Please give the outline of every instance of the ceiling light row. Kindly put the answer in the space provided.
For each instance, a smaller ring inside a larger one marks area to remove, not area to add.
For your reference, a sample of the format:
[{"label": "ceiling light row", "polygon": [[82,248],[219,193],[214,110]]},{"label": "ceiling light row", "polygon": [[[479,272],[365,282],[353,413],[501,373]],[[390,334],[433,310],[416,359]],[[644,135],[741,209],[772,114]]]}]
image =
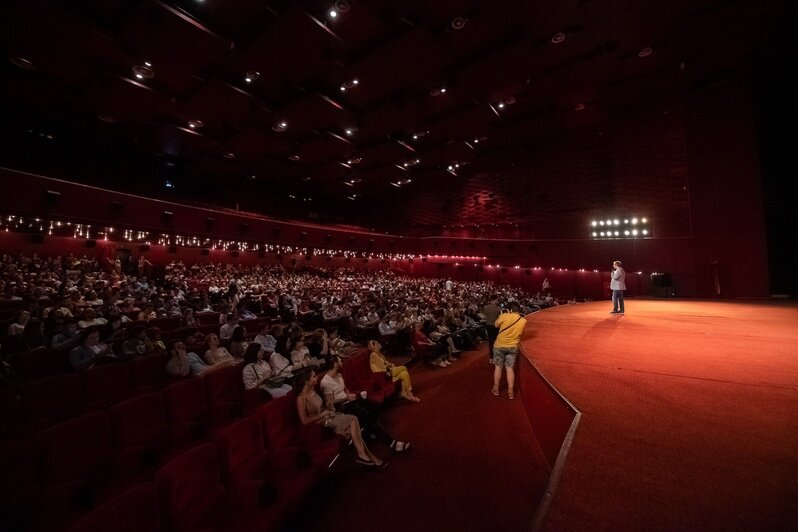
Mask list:
[{"label": "ceiling light row", "polygon": [[412,183],[412,178],[406,178],[408,179],[399,180],[395,182],[391,182],[391,185],[396,186],[394,187],[400,188],[405,185]]}]

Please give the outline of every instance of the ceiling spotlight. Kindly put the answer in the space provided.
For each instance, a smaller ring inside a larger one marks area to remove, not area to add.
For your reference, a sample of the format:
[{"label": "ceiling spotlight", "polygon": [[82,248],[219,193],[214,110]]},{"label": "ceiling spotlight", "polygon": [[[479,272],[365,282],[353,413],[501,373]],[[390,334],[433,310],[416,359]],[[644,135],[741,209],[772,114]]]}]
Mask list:
[{"label": "ceiling spotlight", "polygon": [[646,219],[645,217],[641,219],[642,224],[643,223],[647,223],[647,217]]},{"label": "ceiling spotlight", "polygon": [[190,128],[195,129],[200,128],[204,126],[204,122],[201,120],[196,119],[192,119],[188,121],[188,124]]},{"label": "ceiling spotlight", "polygon": [[600,236],[605,236],[605,232],[601,231],[603,232],[600,232]]},{"label": "ceiling spotlight", "polygon": [[279,121],[281,122],[275,122],[272,127],[272,130],[276,132],[282,132],[286,131],[287,127],[287,122],[283,121]]},{"label": "ceiling spotlight", "polygon": [[579,103],[573,108],[577,111],[581,111],[585,109],[585,105],[583,103]]},{"label": "ceiling spotlight", "polygon": [[596,221],[592,221],[591,225],[594,227],[597,226],[597,222]]},{"label": "ceiling spotlight", "polygon": [[346,91],[346,87],[343,85],[340,86],[340,91],[343,92],[345,92]]},{"label": "ceiling spotlight", "polygon": [[451,27],[456,30],[460,30],[464,28],[466,25],[468,21],[468,19],[464,17],[460,16],[458,16],[453,19],[451,23]]},{"label": "ceiling spotlight", "polygon": [[635,236],[639,233],[638,232],[635,228],[633,231],[632,229],[632,235]]},{"label": "ceiling spotlight", "polygon": [[357,130],[358,129],[354,127],[350,127],[345,129],[345,134],[348,136],[352,136]]},{"label": "ceiling spotlight", "polygon": [[352,82],[353,85],[357,85],[359,84],[359,80],[357,79],[353,79]]},{"label": "ceiling spotlight", "polygon": [[618,219],[615,219],[613,222],[614,225],[619,225],[619,223],[620,223]]},{"label": "ceiling spotlight", "polygon": [[630,232],[627,230],[625,230],[624,233],[625,236],[629,236]]},{"label": "ceiling spotlight", "polygon": [[251,175],[247,177],[249,178],[248,179],[252,180],[256,180],[257,177],[255,175]]},{"label": "ceiling spotlight", "polygon": [[234,153],[230,152],[225,152],[223,155],[224,158],[230,159],[234,159],[236,156]]},{"label": "ceiling spotlight", "polygon": [[653,52],[653,48],[647,46],[643,48],[638,52],[638,57],[643,58],[650,56]]},{"label": "ceiling spotlight", "polygon": [[552,36],[551,41],[552,43],[557,44],[561,43],[565,41],[567,37],[565,33],[561,32],[557,32]]},{"label": "ceiling spotlight", "polygon": [[604,225],[604,221],[602,220],[603,221],[599,221],[599,225],[603,226]]},{"label": "ceiling spotlight", "polygon": [[29,59],[24,57],[18,56],[9,58],[11,63],[19,68],[26,70],[35,70],[35,64]]},{"label": "ceiling spotlight", "polygon": [[360,157],[354,157],[347,160],[347,164],[351,165],[358,164],[362,162],[362,158]]},{"label": "ceiling spotlight", "polygon": [[632,218],[631,222],[634,226],[635,225],[638,223],[638,219],[636,218]]},{"label": "ceiling spotlight", "polygon": [[592,236],[595,236],[593,237],[597,236],[597,233],[596,232],[592,232]]},{"label": "ceiling spotlight", "polygon": [[619,231],[615,231],[614,234],[615,236],[619,236]]},{"label": "ceiling spotlight", "polygon": [[154,76],[154,72],[150,65],[144,64],[146,65],[141,65],[133,66],[132,70],[134,74],[137,79],[152,79]]},{"label": "ceiling spotlight", "polygon": [[649,234],[648,233],[648,231],[644,229],[643,231],[642,229],[642,234],[645,235]]},{"label": "ceiling spotlight", "polygon": [[329,16],[334,19],[337,18],[338,14],[336,10],[335,9],[331,9],[329,12]]},{"label": "ceiling spotlight", "polygon": [[296,154],[293,154],[289,156],[289,160],[294,161],[298,161],[300,160],[300,156]]},{"label": "ceiling spotlight", "polygon": [[497,104],[497,108],[499,109],[503,109],[505,106],[504,102],[501,102]]}]

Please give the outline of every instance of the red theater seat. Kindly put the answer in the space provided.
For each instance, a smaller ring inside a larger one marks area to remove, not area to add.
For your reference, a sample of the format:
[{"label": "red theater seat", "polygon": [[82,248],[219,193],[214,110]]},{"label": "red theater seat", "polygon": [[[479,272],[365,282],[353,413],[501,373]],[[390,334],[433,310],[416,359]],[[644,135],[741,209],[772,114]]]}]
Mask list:
[{"label": "red theater seat", "polygon": [[[276,530],[280,522],[280,513],[275,505],[270,505],[261,494],[261,483],[250,482],[245,496],[229,497],[220,476],[216,447],[212,444],[204,444],[187,451],[162,468],[156,475],[155,480],[166,528],[178,532],[192,530],[238,530],[242,531],[263,530]],[[263,500],[263,508],[259,499]]]},{"label": "red theater seat", "polygon": [[199,377],[194,377],[178,382],[166,387],[162,391],[165,406],[171,441],[179,445],[201,440],[207,435],[210,413],[207,401],[203,379]]},{"label": "red theater seat", "polygon": [[226,480],[229,491],[233,497],[246,497],[252,481],[256,481],[272,492],[272,505],[278,506],[284,517],[297,508],[302,499],[312,488],[315,478],[315,470],[309,456],[303,458],[299,451],[291,450],[284,450],[279,453],[268,452],[265,448],[259,420],[254,416],[249,416],[230,425],[216,437],[216,444],[219,455],[222,477]]},{"label": "red theater seat", "polygon": [[268,402],[257,410],[256,415],[261,425],[265,446],[273,455],[281,454],[292,450],[296,451],[301,450],[309,455],[317,471],[324,472],[334,460],[340,450],[340,441],[334,434],[318,424],[302,425],[298,416],[296,402],[296,397],[293,392]]},{"label": "red theater seat", "polygon": [[33,444],[28,440],[13,440],[11,441],[0,442],[0,454],[3,458],[2,473],[0,473],[0,530],[24,530],[26,523],[30,522],[37,491],[34,460],[34,453]]},{"label": "red theater seat", "polygon": [[98,507],[74,523],[68,528],[68,532],[158,532],[161,528],[160,517],[156,489],[154,483],[143,483],[117,496]]},{"label": "red theater seat", "polygon": [[16,370],[23,381],[28,381],[60,375],[73,372],[69,360],[69,351],[64,349],[48,349],[37,349],[13,354],[8,356],[8,363]]},{"label": "red theater seat", "polygon": [[117,363],[94,367],[81,373],[83,396],[84,410],[88,411],[97,410],[106,410],[112,405],[126,398],[129,394],[130,372],[128,364],[124,363]]},{"label": "red theater seat", "polygon": [[94,412],[57,424],[42,432],[36,438],[35,446],[41,485],[40,508],[45,509],[37,518],[41,528],[47,529],[71,520],[92,508],[97,501],[103,499],[108,491],[109,481],[114,477],[113,456],[108,415],[103,412]]},{"label": "red theater seat", "polygon": [[117,452],[120,465],[128,475],[147,473],[166,460],[166,454],[169,449],[168,428],[163,400],[160,392],[152,392],[129,399],[114,406],[109,411],[112,430],[112,440]]},{"label": "red theater seat", "polygon": [[212,423],[225,423],[240,416],[242,412],[243,384],[241,373],[243,369],[241,364],[207,372],[202,378],[205,384],[207,400],[210,406],[211,418]]},{"label": "red theater seat", "polygon": [[19,429],[21,403],[17,393],[13,390],[4,388],[0,390],[0,440],[15,434]]},{"label": "red theater seat", "polygon": [[21,390],[22,400],[22,413],[23,419],[34,432],[59,421],[73,417],[81,413],[82,409],[81,376],[73,373],[30,382],[24,385]]},{"label": "red theater seat", "polygon": [[165,370],[169,359],[168,353],[161,355],[149,355],[136,358],[129,363],[130,377],[130,384],[129,384],[131,395],[153,391],[161,388],[168,381],[168,375]]},{"label": "red theater seat", "polygon": [[366,390],[369,400],[381,403],[390,397],[394,396],[398,390],[398,383],[390,380],[382,373],[375,373],[371,371],[369,360],[369,353],[365,350],[361,350],[360,352],[344,361],[341,371],[347,387],[355,393]]}]

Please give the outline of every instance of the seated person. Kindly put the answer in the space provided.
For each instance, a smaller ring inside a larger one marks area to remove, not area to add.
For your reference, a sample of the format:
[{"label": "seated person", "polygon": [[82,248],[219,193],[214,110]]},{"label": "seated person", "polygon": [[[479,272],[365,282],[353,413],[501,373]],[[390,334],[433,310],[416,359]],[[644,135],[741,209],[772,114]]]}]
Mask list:
[{"label": "seated person", "polygon": [[146,331],[145,341],[148,353],[157,354],[166,353],[166,346],[161,338],[161,330],[157,327],[149,327]]},{"label": "seated person", "polygon": [[433,365],[441,367],[447,367],[452,364],[439,354],[443,346],[435,343],[423,332],[423,323],[417,322],[414,327],[413,348],[418,353],[424,353],[428,361]]},{"label": "seated person", "polygon": [[263,359],[266,350],[259,344],[253,342],[249,344],[244,354],[244,366],[242,376],[245,389],[248,390],[258,388],[268,395],[272,398],[282,397],[292,390],[291,386],[283,382],[277,381],[271,367],[267,361]]},{"label": "seated person", "polygon": [[310,340],[307,345],[310,357],[313,359],[322,359],[327,358],[330,354],[330,349],[327,331],[322,328],[317,328],[314,332]]},{"label": "seated person", "polygon": [[338,331],[334,330],[330,333],[328,342],[330,347],[330,356],[338,356],[343,358],[347,358],[356,354],[360,347],[356,343],[339,338]]},{"label": "seated person", "polygon": [[138,313],[137,317],[137,321],[147,321],[153,319],[157,319],[157,313],[153,304],[146,304],[142,310]]},{"label": "seated person", "polygon": [[410,449],[410,442],[398,441],[389,435],[378,421],[376,410],[376,404],[363,398],[359,398],[346,387],[343,377],[340,372],[342,365],[341,359],[336,357],[333,361],[333,367],[322,377],[320,386],[325,398],[325,407],[329,410],[339,411],[356,416],[364,428],[376,439],[380,439],[396,452],[402,452]]},{"label": "seated person", "polygon": [[383,467],[387,465],[387,461],[381,460],[370,451],[363,440],[358,419],[353,415],[349,415],[323,408],[322,398],[316,393],[315,387],[318,381],[315,372],[311,371],[301,373],[298,378],[295,386],[297,398],[297,409],[300,420],[303,425],[315,423],[320,424],[347,439],[351,439],[357,453],[356,463],[368,467]]},{"label": "seated person", "polygon": [[246,331],[244,327],[238,324],[234,329],[230,341],[230,353],[236,358],[243,358],[244,354],[249,343],[246,339]]},{"label": "seated person", "polygon": [[259,344],[265,347],[271,348],[272,353],[275,349],[277,343],[276,339],[270,332],[270,326],[268,322],[264,321],[261,325],[258,333],[254,339],[254,342]]},{"label": "seated person", "polygon": [[147,354],[146,331],[142,325],[137,327],[128,327],[126,335],[126,339],[122,346],[122,353],[126,356],[141,356]]},{"label": "seated person", "polygon": [[82,371],[90,368],[107,358],[116,358],[110,346],[105,344],[100,343],[100,335],[99,330],[91,330],[85,335],[81,344],[73,348],[70,352],[70,362],[72,367],[77,371]]},{"label": "seated person", "polygon": [[30,313],[27,311],[21,311],[17,316],[16,320],[8,326],[7,336],[20,335],[23,333],[25,326],[30,318]]},{"label": "seated person", "polygon": [[292,362],[295,364],[303,364],[304,366],[313,365],[319,366],[325,362],[321,359],[310,357],[309,350],[304,344],[304,339],[298,338],[290,354]]},{"label": "seated person", "polygon": [[376,373],[385,374],[395,382],[398,380],[402,380],[401,387],[402,385],[401,396],[407,400],[413,402],[420,402],[420,399],[413,394],[411,381],[408,370],[405,366],[396,366],[388,361],[381,351],[381,344],[374,339],[367,344],[370,352],[370,367],[372,372]]},{"label": "seated person", "polygon": [[53,349],[66,348],[70,349],[76,346],[80,343],[81,338],[78,331],[77,320],[74,318],[68,318],[64,320],[61,330],[54,335],[51,341],[51,346]]},{"label": "seated person", "polygon": [[194,310],[191,308],[186,308],[183,312],[181,322],[181,327],[186,328],[197,328],[199,324],[198,324],[197,320],[194,315]]},{"label": "seated person", "polygon": [[226,323],[220,327],[219,338],[223,340],[230,339],[238,322],[238,319],[235,314],[229,313],[226,317]]},{"label": "seated person", "polygon": [[226,348],[220,346],[219,336],[214,333],[209,333],[206,338],[206,341],[209,347],[204,356],[205,361],[208,365],[212,366],[219,363],[223,363],[227,364],[236,362],[235,361],[234,357],[230,354]]},{"label": "seated person", "polygon": [[[194,353],[187,353],[184,342],[176,340],[171,343],[170,350],[171,357],[166,366],[166,370],[169,375],[176,377],[185,377],[198,375],[202,375],[213,368],[207,365]],[[220,367],[225,364],[220,363]]]}]

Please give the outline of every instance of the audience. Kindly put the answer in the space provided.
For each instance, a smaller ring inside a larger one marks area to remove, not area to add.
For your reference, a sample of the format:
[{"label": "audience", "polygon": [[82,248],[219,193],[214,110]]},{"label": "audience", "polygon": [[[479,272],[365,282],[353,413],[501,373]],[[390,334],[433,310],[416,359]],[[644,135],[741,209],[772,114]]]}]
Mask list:
[{"label": "audience", "polygon": [[235,359],[225,347],[220,346],[220,341],[219,336],[214,333],[210,333],[206,338],[208,349],[205,353],[204,357],[205,361],[210,367],[220,363],[226,364],[235,363]]},{"label": "audience", "polygon": [[85,335],[81,344],[73,348],[70,352],[70,362],[73,368],[77,371],[82,371],[91,368],[97,363],[107,358],[113,358],[114,356],[111,346],[101,343],[99,330],[92,330]]},{"label": "audience", "polygon": [[405,366],[396,366],[389,362],[382,353],[382,345],[374,339],[367,344],[370,352],[370,367],[373,373],[377,373],[384,374],[394,382],[401,379],[401,397],[412,402],[420,402],[420,399],[413,394],[411,381],[408,370]]}]

